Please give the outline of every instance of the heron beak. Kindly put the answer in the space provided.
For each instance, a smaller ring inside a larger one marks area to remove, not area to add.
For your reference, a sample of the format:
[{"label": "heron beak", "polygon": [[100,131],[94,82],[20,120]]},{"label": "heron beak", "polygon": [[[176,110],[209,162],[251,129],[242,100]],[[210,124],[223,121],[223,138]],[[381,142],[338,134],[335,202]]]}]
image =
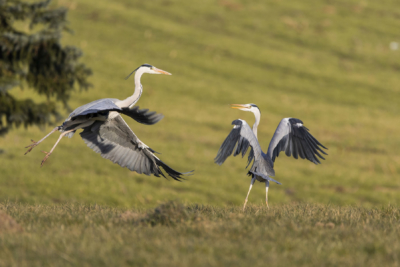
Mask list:
[{"label": "heron beak", "polygon": [[154,67],[153,70],[159,74],[172,75],[171,73],[165,71]]},{"label": "heron beak", "polygon": [[242,109],[247,109],[248,107],[247,105],[239,104],[231,104],[231,108],[235,109],[244,110]]}]

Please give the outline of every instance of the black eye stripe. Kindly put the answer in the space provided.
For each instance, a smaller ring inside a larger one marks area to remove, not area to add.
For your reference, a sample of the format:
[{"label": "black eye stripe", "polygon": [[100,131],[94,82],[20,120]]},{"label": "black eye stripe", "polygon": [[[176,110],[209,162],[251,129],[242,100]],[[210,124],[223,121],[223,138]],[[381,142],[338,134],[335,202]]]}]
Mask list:
[{"label": "black eye stripe", "polygon": [[135,72],[141,67],[149,67],[151,69],[155,68],[151,65],[149,64],[144,64],[140,66],[129,74],[125,79],[126,80]]},{"label": "black eye stripe", "polygon": [[259,109],[261,115],[261,112],[259,108],[256,104],[250,104],[251,106],[256,108]]}]

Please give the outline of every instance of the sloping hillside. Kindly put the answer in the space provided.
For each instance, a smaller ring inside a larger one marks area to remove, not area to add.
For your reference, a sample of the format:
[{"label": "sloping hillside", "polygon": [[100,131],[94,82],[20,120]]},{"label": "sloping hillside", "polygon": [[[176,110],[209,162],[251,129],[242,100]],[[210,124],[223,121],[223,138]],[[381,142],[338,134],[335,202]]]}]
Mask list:
[{"label": "sloping hillside", "polygon": [[[195,174],[182,183],[133,173],[101,158],[87,147],[77,134],[73,139],[63,139],[44,167],[39,168],[43,155],[40,150],[48,151],[57,139],[55,134],[26,156],[24,147],[30,143],[30,139],[38,140],[51,129],[16,129],[0,140],[2,169],[0,180],[0,199],[11,199],[25,202],[48,203],[64,201],[74,201],[123,206],[153,206],[161,201],[179,199],[187,203],[200,203],[218,205],[241,204],[245,197],[250,180],[245,174],[246,159],[229,158],[223,166],[214,165],[213,160],[220,145],[231,129],[231,122],[236,118],[246,119],[250,125],[255,121],[252,114],[230,109],[229,103],[256,103],[262,111],[259,140],[265,151],[276,127],[281,119],[289,116],[301,119],[316,138],[329,148],[327,160],[318,166],[303,160],[297,160],[281,155],[275,164],[276,178],[282,185],[271,185],[270,205],[300,201],[324,203],[368,205],[395,203],[400,202],[399,155],[400,139],[399,135],[400,51],[390,49],[390,42],[399,42],[400,13],[397,1],[299,1],[295,3],[277,0],[259,1],[206,0],[195,4],[190,1],[167,0],[159,1],[54,1],[54,5],[69,7],[70,27],[75,31],[74,35],[64,34],[65,44],[78,45],[84,52],[83,62],[92,68],[94,74],[91,80],[94,86],[91,90],[76,94],[70,105],[76,107],[96,99],[107,97],[124,98],[133,93],[134,86],[133,79],[124,80],[125,76],[141,64],[148,63],[172,73],[172,76],[143,75],[144,91],[138,105],[165,114],[165,119],[153,126],[141,125],[133,121],[128,122],[139,138],[155,150],[161,152],[160,158],[172,167],[182,171],[195,170]],[[264,187],[257,183],[250,196],[249,203],[264,204]],[[30,98],[29,92],[15,89],[14,94]]]}]

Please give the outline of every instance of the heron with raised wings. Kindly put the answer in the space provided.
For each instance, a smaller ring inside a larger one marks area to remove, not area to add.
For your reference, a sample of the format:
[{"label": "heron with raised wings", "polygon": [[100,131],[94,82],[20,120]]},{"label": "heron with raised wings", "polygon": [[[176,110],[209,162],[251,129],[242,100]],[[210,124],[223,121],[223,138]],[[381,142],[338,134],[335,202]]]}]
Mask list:
[{"label": "heron with raised wings", "polygon": [[44,152],[46,155],[42,161],[41,166],[48,159],[63,136],[67,136],[71,138],[77,130],[83,129],[80,135],[89,148],[100,154],[102,157],[138,173],[141,174],[160,176],[166,177],[159,167],[162,167],[167,174],[174,179],[179,181],[185,173],[178,172],[167,165],[158,158],[155,154],[156,152],[141,141],[130,128],[121,116],[121,113],[130,117],[140,123],[148,125],[153,125],[162,119],[163,115],[148,111],[148,109],[140,109],[135,105],[141,96],[143,87],[140,81],[141,77],[144,73],[155,74],[161,74],[172,75],[165,71],[148,64],[143,64],[136,69],[125,78],[128,79],[134,72],[135,88],[133,95],[123,100],[108,98],[96,100],[92,102],[79,107],[73,111],[61,126],[57,126],[48,134],[43,138],[37,142],[32,140],[32,144],[25,148],[29,148],[26,154],[53,133],[57,131],[61,132],[60,136],[50,152]]},{"label": "heron with raised wings", "polygon": [[232,122],[233,128],[220,147],[214,162],[221,166],[232,153],[235,157],[241,153],[243,158],[250,146],[247,168],[252,161],[253,163],[247,175],[252,176],[249,190],[244,203],[243,210],[245,209],[251,189],[255,181],[265,182],[266,190],[266,203],[268,208],[268,191],[270,181],[280,184],[282,184],[270,177],[275,176],[274,163],[280,152],[284,151],[287,156],[292,156],[296,159],[300,158],[306,159],[316,164],[321,164],[318,158],[325,159],[320,153],[327,155],[321,148],[328,149],[309,133],[309,129],[306,128],[301,120],[294,118],[285,118],[281,120],[271,140],[266,155],[262,150],[257,138],[257,129],[260,122],[261,113],[256,104],[232,104],[231,108],[252,112],[255,116],[255,122],[252,128],[243,120],[237,119]]}]

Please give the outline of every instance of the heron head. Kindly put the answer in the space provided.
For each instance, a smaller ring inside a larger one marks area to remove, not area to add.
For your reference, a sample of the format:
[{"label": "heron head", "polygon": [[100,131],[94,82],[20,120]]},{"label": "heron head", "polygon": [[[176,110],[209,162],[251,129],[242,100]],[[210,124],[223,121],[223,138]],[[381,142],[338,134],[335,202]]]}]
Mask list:
[{"label": "heron head", "polygon": [[242,110],[244,111],[253,112],[253,113],[258,111],[259,112],[261,113],[257,105],[251,103],[249,104],[231,104],[231,108],[236,109]]},{"label": "heron head", "polygon": [[172,75],[172,74],[163,70],[157,68],[149,64],[144,64],[140,66],[127,76],[125,79],[127,79],[135,72],[140,72],[141,74],[145,73],[154,74],[159,74]]}]

